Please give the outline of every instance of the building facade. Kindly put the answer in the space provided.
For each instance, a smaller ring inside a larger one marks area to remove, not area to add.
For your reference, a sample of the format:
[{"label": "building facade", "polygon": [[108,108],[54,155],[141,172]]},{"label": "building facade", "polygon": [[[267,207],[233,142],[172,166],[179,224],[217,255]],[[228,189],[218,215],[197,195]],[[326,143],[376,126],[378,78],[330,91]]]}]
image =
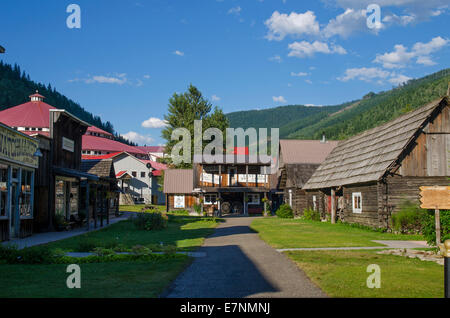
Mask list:
[{"label": "building facade", "polygon": [[321,212],[323,218],[333,216],[340,217],[344,222],[358,223],[374,227],[389,227],[391,215],[399,210],[402,203],[408,201],[419,205],[419,186],[447,185],[450,174],[450,110],[448,96],[431,102],[424,106],[403,115],[387,123],[369,130],[339,143],[304,186],[307,193],[307,205]]},{"label": "building facade", "polygon": [[20,238],[32,234],[34,214],[34,186],[35,172],[38,165],[38,156],[40,155],[38,147],[39,143],[36,139],[32,138],[5,125],[0,123],[0,241],[4,241],[14,238]]}]

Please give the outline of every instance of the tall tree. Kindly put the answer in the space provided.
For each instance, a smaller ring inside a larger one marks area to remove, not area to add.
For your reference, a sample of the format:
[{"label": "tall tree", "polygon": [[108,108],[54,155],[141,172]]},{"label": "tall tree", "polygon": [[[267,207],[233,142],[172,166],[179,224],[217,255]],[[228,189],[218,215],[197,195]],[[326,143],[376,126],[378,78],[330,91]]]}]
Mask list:
[{"label": "tall tree", "polygon": [[[173,146],[179,142],[178,140],[172,140],[172,132],[177,128],[185,128],[190,132],[191,138],[191,158],[193,158],[194,146],[194,120],[202,120],[202,133],[209,128],[216,128],[222,131],[223,136],[225,136],[225,129],[230,126],[228,120],[221,109],[216,106],[212,112],[213,106],[202,94],[196,87],[190,84],[187,91],[181,94],[175,93],[169,100],[168,113],[164,117],[168,125],[162,131],[162,136],[166,141],[166,152],[171,153]],[[193,164],[186,163],[182,163],[175,166],[178,168],[190,168]]]}]

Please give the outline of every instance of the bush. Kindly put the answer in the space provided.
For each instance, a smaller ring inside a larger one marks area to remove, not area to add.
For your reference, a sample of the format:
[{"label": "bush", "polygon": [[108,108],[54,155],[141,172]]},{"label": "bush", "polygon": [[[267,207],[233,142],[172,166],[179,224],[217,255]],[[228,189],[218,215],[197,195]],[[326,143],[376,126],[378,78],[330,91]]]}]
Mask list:
[{"label": "bush", "polygon": [[194,210],[199,216],[201,213],[201,204],[194,204]]},{"label": "bush", "polygon": [[427,211],[422,209],[415,204],[409,201],[405,201],[401,203],[399,212],[392,214],[391,219],[391,226],[394,231],[402,233],[418,233],[422,231],[423,225],[423,218]]},{"label": "bush", "polygon": [[276,215],[280,218],[292,218],[294,217],[292,208],[287,204],[282,204],[276,212]]},{"label": "bush", "polygon": [[18,250],[17,246],[13,245],[4,245],[0,244],[0,260],[7,263],[12,263],[16,262],[19,255],[18,254],[19,251]]},{"label": "bush", "polygon": [[[423,215],[422,222],[422,233],[426,240],[429,245],[435,245],[436,241],[435,224],[435,214],[433,210],[429,210]],[[441,235],[441,241],[443,242],[448,239],[450,239],[450,210],[445,211],[444,209],[440,211]]]},{"label": "bush", "polygon": [[321,220],[319,212],[314,210],[310,208],[304,210],[303,219],[308,220],[316,221],[320,221]]},{"label": "bush", "polygon": [[156,212],[152,213],[139,213],[133,220],[134,225],[140,230],[148,230],[146,231],[155,230],[159,230],[163,229],[167,227],[168,219],[167,215],[159,212]]},{"label": "bush", "polygon": [[92,252],[97,256],[101,257],[105,256],[109,256],[114,255],[116,254],[114,250],[113,249],[109,249],[101,247],[95,247]]},{"label": "bush", "polygon": [[[189,215],[189,211],[188,211],[184,209],[180,210],[172,210],[170,213],[178,215]],[[194,208],[195,210],[195,205]]]}]

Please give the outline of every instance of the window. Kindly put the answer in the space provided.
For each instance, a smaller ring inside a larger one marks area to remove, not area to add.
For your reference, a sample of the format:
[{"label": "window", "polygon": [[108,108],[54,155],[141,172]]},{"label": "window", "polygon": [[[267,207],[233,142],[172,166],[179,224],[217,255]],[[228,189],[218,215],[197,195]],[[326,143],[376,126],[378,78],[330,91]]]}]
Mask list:
[{"label": "window", "polygon": [[7,187],[8,175],[8,167],[3,165],[0,165],[0,217],[4,217],[7,216],[7,199],[8,191]]},{"label": "window", "polygon": [[146,174],[145,176],[145,172],[141,172],[141,178],[145,178]]},{"label": "window", "polygon": [[207,204],[215,204],[217,202],[217,198],[216,194],[206,194],[205,197],[204,203]]},{"label": "window", "polygon": [[353,213],[362,213],[362,194],[359,192],[354,192],[356,193],[352,193],[352,207]]},{"label": "window", "polygon": [[132,171],[132,176],[136,178],[137,176],[137,172],[136,171]]},{"label": "window", "polygon": [[317,199],[316,195],[314,195],[312,196],[313,206],[313,210],[316,211],[317,211]]},{"label": "window", "polygon": [[248,200],[248,204],[259,204],[260,202],[260,195],[258,194],[248,194],[247,196]]},{"label": "window", "polygon": [[20,216],[23,217],[28,217],[32,216],[31,205],[31,203],[32,171],[22,170],[21,179],[21,189],[19,199],[19,204]]}]

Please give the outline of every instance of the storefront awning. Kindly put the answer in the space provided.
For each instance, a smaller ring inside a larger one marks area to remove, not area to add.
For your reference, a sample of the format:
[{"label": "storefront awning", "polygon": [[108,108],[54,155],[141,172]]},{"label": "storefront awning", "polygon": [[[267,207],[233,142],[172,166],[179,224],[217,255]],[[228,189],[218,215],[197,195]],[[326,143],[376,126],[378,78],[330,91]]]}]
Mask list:
[{"label": "storefront awning", "polygon": [[95,181],[99,180],[99,177],[93,174],[87,173],[81,171],[68,168],[54,167],[53,166],[53,170],[55,174],[71,177],[81,178],[85,178],[89,180],[95,180]]}]

